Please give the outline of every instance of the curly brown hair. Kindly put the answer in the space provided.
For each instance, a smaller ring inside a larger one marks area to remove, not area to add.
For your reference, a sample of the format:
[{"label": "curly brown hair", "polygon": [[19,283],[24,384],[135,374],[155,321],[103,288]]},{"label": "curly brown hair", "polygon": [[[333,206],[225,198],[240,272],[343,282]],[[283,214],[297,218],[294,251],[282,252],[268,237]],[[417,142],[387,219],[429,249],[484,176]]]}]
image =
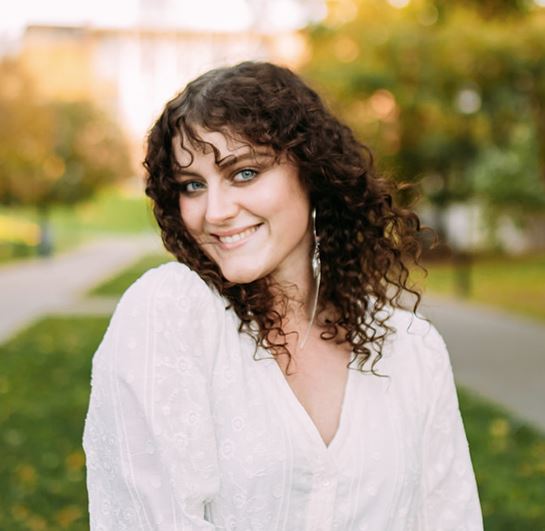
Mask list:
[{"label": "curly brown hair", "polygon": [[323,339],[351,343],[358,369],[362,370],[375,350],[370,370],[375,373],[375,365],[380,358],[385,338],[395,330],[388,323],[391,308],[404,308],[401,295],[411,293],[415,301],[410,310],[416,311],[421,295],[409,284],[409,264],[418,263],[420,248],[418,234],[422,229],[417,215],[411,210],[395,206],[392,198],[397,186],[377,174],[370,150],[356,139],[351,130],[328,111],[318,95],[289,69],[265,62],[244,62],[235,66],[211,70],[188,84],[184,91],[169,102],[149,133],[144,166],[146,170],[146,193],[153,201],[154,212],[166,248],[226,298],[240,319],[240,332],[250,333],[258,345],[268,348],[274,355],[285,354],[291,358],[282,324],[283,312],[273,308],[270,279],[263,278],[247,284],[235,284],[224,279],[218,266],[203,252],[184,226],[179,207],[179,187],[174,174],[176,163],[173,152],[173,139],[183,135],[199,143],[196,127],[222,132],[247,142],[252,146],[269,146],[278,156],[284,154],[297,165],[301,181],[308,191],[312,207],[316,208],[322,270],[318,315],[328,306],[336,309],[336,318],[321,321]]}]

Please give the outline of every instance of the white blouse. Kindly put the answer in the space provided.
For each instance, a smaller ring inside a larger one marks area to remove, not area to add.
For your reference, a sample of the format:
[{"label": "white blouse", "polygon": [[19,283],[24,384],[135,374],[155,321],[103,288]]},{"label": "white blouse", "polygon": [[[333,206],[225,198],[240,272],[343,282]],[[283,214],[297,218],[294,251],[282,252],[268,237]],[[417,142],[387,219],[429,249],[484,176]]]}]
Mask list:
[{"label": "white blouse", "polygon": [[123,295],[93,362],[92,391],[84,435],[92,531],[187,530],[400,531],[483,530],[476,484],[456,395],[449,358],[442,339],[432,326],[406,312],[395,310],[389,322],[398,330],[387,342],[377,368],[387,379],[349,369],[339,429],[327,447],[307,413],[297,400],[275,360],[262,348],[255,353],[255,341],[238,331],[238,318],[215,291],[183,264],[169,263],[146,273]]}]

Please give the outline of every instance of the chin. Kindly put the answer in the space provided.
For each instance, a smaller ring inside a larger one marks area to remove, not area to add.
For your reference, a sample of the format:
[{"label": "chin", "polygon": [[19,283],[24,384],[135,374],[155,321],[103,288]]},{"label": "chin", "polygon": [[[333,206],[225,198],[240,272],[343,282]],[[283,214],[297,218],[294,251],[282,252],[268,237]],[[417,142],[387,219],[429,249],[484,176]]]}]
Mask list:
[{"label": "chin", "polygon": [[226,269],[220,267],[222,274],[227,281],[232,282],[236,284],[248,284],[255,281],[264,276],[261,272],[253,269],[247,270],[238,269],[232,268],[224,268]]},{"label": "chin", "polygon": [[237,273],[229,275],[230,274],[223,274],[224,278],[228,281],[237,284],[248,284],[254,281],[261,277],[255,275],[235,274]]}]

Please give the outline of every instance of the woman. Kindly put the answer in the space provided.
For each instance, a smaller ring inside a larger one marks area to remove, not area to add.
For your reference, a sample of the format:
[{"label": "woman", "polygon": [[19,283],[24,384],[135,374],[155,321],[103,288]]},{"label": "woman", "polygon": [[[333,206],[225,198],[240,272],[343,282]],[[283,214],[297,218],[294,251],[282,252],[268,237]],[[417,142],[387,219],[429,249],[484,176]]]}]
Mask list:
[{"label": "woman", "polygon": [[250,62],[210,71],[189,84],[181,94],[168,103],[150,133],[146,158],[147,188],[165,245],[178,260],[146,273],[123,296],[93,363],[93,391],[84,436],[92,529],[373,530],[482,530],[477,491],[446,348],[433,326],[400,306],[403,293],[417,295],[408,285],[408,264],[418,258],[418,216],[393,205],[389,185],[375,174],[370,152],[355,140],[351,131],[326,110],[318,95],[289,70],[271,64]]}]

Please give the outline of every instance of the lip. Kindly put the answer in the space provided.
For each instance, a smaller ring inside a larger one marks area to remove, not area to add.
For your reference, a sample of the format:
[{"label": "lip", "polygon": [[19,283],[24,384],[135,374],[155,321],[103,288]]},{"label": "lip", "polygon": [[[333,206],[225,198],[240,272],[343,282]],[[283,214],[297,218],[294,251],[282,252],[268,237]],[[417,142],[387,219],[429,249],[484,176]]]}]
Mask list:
[{"label": "lip", "polygon": [[[216,241],[216,245],[223,250],[231,250],[240,247],[252,239],[258,232],[263,223],[257,223],[259,224],[249,225],[243,228],[239,228],[221,232],[222,233],[211,233],[214,237]],[[246,237],[238,241],[231,243],[226,243],[221,241],[220,237],[232,236],[238,234],[254,227],[257,229]]]},{"label": "lip", "polygon": [[234,235],[245,231],[251,228],[261,225],[261,223],[256,223],[258,224],[254,224],[243,227],[232,229],[227,231],[217,232],[211,232],[212,235],[218,238],[223,237],[233,236]]}]

